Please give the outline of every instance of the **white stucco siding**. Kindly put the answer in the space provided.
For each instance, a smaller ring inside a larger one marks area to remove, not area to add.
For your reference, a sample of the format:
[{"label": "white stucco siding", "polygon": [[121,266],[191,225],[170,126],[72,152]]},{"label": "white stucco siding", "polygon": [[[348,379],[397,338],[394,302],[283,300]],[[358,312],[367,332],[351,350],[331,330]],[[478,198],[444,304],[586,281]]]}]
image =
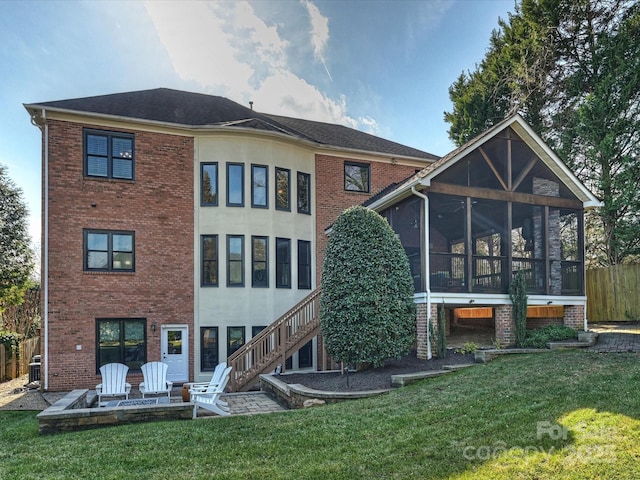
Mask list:
[{"label": "white stucco siding", "polygon": [[[312,269],[312,288],[315,288],[315,204],[314,152],[281,141],[244,134],[224,135],[196,136],[194,167],[194,207],[195,233],[194,237],[195,327],[195,375],[199,376],[200,327],[209,326],[218,327],[220,361],[225,360],[227,349],[227,327],[245,326],[245,339],[251,338],[253,326],[264,326],[271,323],[309,294],[312,290],[298,289],[298,240],[311,241]],[[269,288],[253,288],[251,284],[251,236],[268,237],[268,256]],[[201,287],[201,235],[218,235],[218,287]],[[227,235],[244,235],[244,287],[227,287]],[[226,166],[228,162],[244,164],[244,207],[226,207],[227,191]],[[200,185],[201,163],[218,162],[218,206],[200,206],[201,189]],[[276,238],[291,239],[291,288],[276,288]],[[268,208],[251,208],[251,164],[268,166]],[[280,211],[275,208],[275,167],[290,169],[290,211]],[[311,174],[311,215],[297,212],[297,172]]]}]

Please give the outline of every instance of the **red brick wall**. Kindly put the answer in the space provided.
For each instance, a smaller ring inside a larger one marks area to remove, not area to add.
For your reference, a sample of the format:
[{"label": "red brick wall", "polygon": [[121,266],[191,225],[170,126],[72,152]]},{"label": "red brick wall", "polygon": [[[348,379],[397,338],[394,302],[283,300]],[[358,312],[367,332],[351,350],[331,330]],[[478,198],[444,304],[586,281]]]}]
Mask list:
[{"label": "red brick wall", "polygon": [[[320,285],[322,266],[327,239],[325,231],[336,219],[341,212],[351,206],[361,204],[372,196],[391,184],[405,179],[414,173],[418,167],[397,164],[377,162],[370,162],[326,155],[316,155],[316,227],[317,235],[316,239],[317,263],[317,285]],[[344,190],[344,161],[353,161],[357,163],[370,164],[370,193],[353,192]]]},{"label": "red brick wall", "polygon": [[584,331],[585,306],[581,305],[564,305],[564,316],[563,321],[564,325],[575,329],[579,331]]},{"label": "red brick wall", "polygon": [[502,346],[511,346],[515,345],[515,327],[513,319],[512,305],[502,305],[494,307],[495,323],[495,333],[496,339]]},{"label": "red brick wall", "polygon": [[[185,137],[143,132],[135,132],[135,181],[119,181],[83,177],[83,126],[100,129],[94,126],[49,120],[49,367],[49,390],[56,391],[78,388],[94,388],[101,376],[96,373],[95,318],[146,318],[148,327],[155,322],[158,326],[155,334],[148,328],[147,361],[160,360],[160,325],[167,323],[193,324],[193,139]],[[83,228],[135,231],[135,273],[87,273],[83,271]],[[135,386],[141,379],[141,375],[129,375],[128,381]],[[193,371],[193,349],[190,348],[190,371]],[[193,327],[188,344],[193,345]]]}]

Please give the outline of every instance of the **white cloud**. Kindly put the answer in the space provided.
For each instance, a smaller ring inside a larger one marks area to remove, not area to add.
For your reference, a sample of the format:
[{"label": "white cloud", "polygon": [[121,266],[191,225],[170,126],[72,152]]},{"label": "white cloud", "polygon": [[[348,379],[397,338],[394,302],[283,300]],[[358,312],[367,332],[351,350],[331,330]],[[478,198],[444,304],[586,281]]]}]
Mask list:
[{"label": "white cloud", "polygon": [[[149,1],[145,5],[160,41],[164,45],[176,72],[182,79],[196,82],[208,92],[225,96],[246,106],[251,99],[257,111],[346,125],[355,128],[362,127],[368,131],[378,128],[375,120],[368,118],[355,119],[348,115],[346,97],[333,99],[305,80],[294,74],[289,67],[286,52],[288,41],[281,37],[277,28],[268,24],[258,16],[248,2],[161,2]],[[311,38],[314,54],[323,63],[329,33],[328,22],[314,5],[305,0],[304,4],[312,20],[313,30]]]},{"label": "white cloud", "polygon": [[325,51],[329,37],[329,33],[328,18],[323,16],[316,5],[307,0],[302,0],[302,3],[306,8],[310,18],[311,24],[311,41],[313,48],[315,58],[322,63],[328,76],[332,80],[331,75],[326,65],[325,56]]}]

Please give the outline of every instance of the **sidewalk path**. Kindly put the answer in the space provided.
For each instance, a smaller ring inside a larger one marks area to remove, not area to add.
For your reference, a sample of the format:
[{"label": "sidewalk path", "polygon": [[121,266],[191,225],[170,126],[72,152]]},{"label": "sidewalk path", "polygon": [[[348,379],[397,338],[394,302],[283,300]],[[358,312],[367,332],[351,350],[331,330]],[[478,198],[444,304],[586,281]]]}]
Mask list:
[{"label": "sidewalk path", "polygon": [[617,323],[611,322],[605,323],[594,323],[589,325],[589,330],[595,331],[599,334],[597,342],[595,346],[585,349],[592,352],[605,353],[640,352],[640,322],[621,322]]}]

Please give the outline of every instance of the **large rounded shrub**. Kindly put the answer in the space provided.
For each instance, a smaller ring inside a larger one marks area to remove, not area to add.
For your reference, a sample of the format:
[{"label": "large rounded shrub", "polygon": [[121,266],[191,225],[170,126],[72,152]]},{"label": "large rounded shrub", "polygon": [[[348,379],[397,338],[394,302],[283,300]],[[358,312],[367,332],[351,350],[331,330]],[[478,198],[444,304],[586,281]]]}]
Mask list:
[{"label": "large rounded shrub", "polygon": [[408,353],[415,342],[416,327],[413,282],[406,254],[399,240],[386,221],[377,213],[364,207],[356,206],[345,210],[334,223],[327,246],[323,265],[321,307],[321,328],[327,352],[336,360],[354,366],[365,363],[380,367],[387,358],[398,358]]}]

